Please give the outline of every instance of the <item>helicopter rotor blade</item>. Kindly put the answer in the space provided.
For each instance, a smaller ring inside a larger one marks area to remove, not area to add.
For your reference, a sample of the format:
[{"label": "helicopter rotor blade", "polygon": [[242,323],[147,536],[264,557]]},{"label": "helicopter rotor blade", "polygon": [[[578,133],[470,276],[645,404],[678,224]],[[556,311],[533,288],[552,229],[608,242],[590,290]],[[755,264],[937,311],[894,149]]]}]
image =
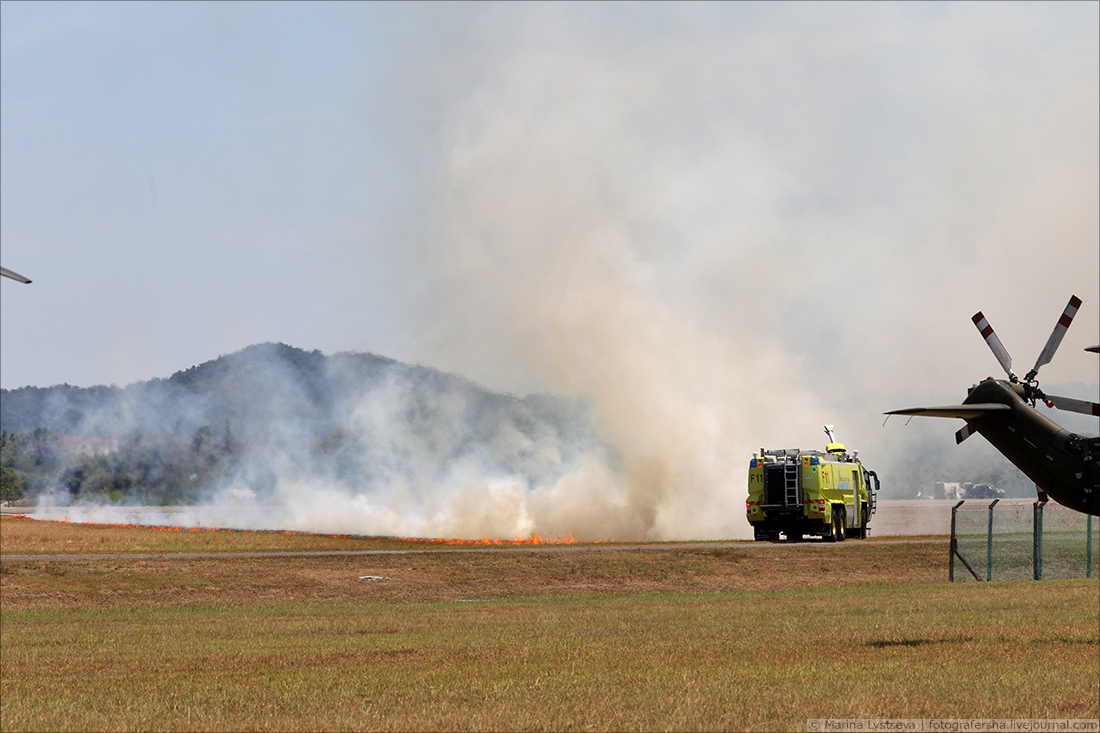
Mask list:
[{"label": "helicopter rotor blade", "polygon": [[1100,416],[1100,404],[1092,402],[1070,398],[1048,395],[1044,398],[1055,407],[1062,410],[1069,411],[1092,416]]},{"label": "helicopter rotor blade", "polygon": [[968,422],[966,425],[955,433],[956,444],[960,444],[969,437],[976,432]]},{"label": "helicopter rotor blade", "polygon": [[31,280],[17,273],[6,268],[0,267],[0,276],[4,276],[22,283],[27,284],[31,283]]},{"label": "helicopter rotor blade", "polygon": [[1012,359],[1010,355],[1007,351],[984,315],[980,311],[972,317],[972,320],[987,343],[1004,370],[1015,382],[1016,378],[1011,369]]},{"label": "helicopter rotor blade", "polygon": [[1082,302],[1077,296],[1072,295],[1065,309],[1030,373],[1031,378],[1035,375],[1040,367],[1050,362],[1054,355],[1079,308]]}]

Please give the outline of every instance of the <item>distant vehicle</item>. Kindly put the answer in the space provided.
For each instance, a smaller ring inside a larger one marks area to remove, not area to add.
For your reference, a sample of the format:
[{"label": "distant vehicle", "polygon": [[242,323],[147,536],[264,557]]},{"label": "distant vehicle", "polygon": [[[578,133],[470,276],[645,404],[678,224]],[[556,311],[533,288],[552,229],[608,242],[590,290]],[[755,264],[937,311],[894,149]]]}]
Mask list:
[{"label": "distant vehicle", "polygon": [[6,268],[0,267],[0,275],[4,276],[22,283],[28,284],[32,282],[31,280]]},{"label": "distant vehicle", "polygon": [[985,483],[966,487],[964,493],[965,499],[995,499],[1004,498],[1005,494],[1004,490]]},{"label": "distant vehicle", "polygon": [[[962,418],[967,425],[956,433],[956,442],[960,443],[976,431],[981,434],[1036,484],[1040,500],[1046,500],[1047,494],[1060,504],[1084,513],[1100,517],[1100,437],[1086,437],[1070,432],[1034,409],[1037,400],[1043,400],[1047,406],[1100,417],[1100,404],[1045,394],[1040,390],[1036,376],[1040,367],[1050,362],[1082,302],[1078,297],[1072,297],[1030,372],[1021,381],[1011,370],[1012,359],[982,313],[977,313],[971,318],[1008,376],[1008,380],[996,380],[991,377],[971,387],[963,404],[937,407],[922,407],[892,411],[885,414]],[[1100,351],[1095,345],[1085,350]]]},{"label": "distant vehicle", "polygon": [[[993,486],[987,483],[975,484],[968,482],[935,482],[932,494],[923,498],[944,500],[977,499],[990,498],[988,499],[1004,498],[1005,494],[1004,490]],[[917,498],[922,498],[919,492]]]},{"label": "distant vehicle", "polygon": [[746,503],[747,518],[754,530],[754,539],[777,541],[783,533],[788,540],[800,540],[805,535],[817,535],[831,542],[843,541],[846,537],[867,538],[870,520],[874,513],[879,482],[876,474],[866,469],[857,458],[858,450],[848,454],[843,444],[836,442],[832,425],[825,425],[829,441],[825,451],[792,449],[762,450],[750,462],[748,499]]}]

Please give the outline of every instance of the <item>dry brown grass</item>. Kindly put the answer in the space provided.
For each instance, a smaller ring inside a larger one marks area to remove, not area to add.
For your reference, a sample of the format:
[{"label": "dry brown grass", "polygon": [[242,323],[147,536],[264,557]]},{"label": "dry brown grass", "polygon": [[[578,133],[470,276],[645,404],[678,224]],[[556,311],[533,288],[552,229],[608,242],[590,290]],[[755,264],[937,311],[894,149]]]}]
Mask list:
[{"label": "dry brown grass", "polygon": [[[228,532],[176,532],[151,529],[42,522],[8,517],[0,520],[0,551],[4,556],[42,554],[53,545],[68,554],[119,552],[212,552],[412,549],[408,554],[260,557],[230,557],[3,561],[0,581],[5,609],[123,606],[248,605],[340,599],[355,601],[409,602],[647,593],[701,593],[839,586],[873,583],[911,583],[944,580],[947,543],[887,544],[854,543],[716,547],[612,549],[608,546],[550,551],[512,547],[458,552],[434,546],[398,541]],[[361,576],[385,576],[385,581],[360,580]]]},{"label": "dry brown grass", "polygon": [[[806,718],[1095,718],[1100,712],[1100,607],[1097,581],[947,584],[946,541],[928,544],[757,545],[631,550],[439,552],[392,555],[180,559],[2,560],[0,580],[0,727],[4,730],[806,730]],[[3,556],[28,545],[50,546],[36,531],[63,531],[73,547],[91,544],[113,553],[120,545],[143,551],[169,533],[121,528],[57,527],[5,518],[0,526]],[[213,533],[223,550],[316,550],[315,542],[351,543],[326,549],[366,549],[373,541]]]}]

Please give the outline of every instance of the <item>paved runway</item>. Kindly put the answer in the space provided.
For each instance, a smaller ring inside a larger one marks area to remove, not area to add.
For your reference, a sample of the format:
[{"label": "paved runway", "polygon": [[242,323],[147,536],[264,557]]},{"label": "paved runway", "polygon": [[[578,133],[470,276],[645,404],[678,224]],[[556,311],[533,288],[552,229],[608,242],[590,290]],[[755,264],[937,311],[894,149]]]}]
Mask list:
[{"label": "paved runway", "polygon": [[471,547],[440,546],[429,549],[383,550],[278,551],[254,552],[153,553],[79,555],[1,555],[0,560],[9,561],[76,560],[227,559],[243,558],[399,555],[442,553],[557,552],[595,552],[637,550],[661,551],[683,549],[700,549],[759,548],[777,546],[798,548],[865,547],[901,544],[930,544],[947,542],[943,539],[849,540],[840,543],[830,543],[822,541],[806,541],[790,543],[784,541],[772,543],[747,541],[724,543],[664,543],[621,545],[568,545],[562,544]]}]

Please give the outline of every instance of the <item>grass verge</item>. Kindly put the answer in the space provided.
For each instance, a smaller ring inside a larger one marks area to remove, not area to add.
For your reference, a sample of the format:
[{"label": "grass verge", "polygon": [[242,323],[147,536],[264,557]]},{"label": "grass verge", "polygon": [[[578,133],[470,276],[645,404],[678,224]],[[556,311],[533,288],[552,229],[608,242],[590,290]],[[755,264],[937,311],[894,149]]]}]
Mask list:
[{"label": "grass verge", "polygon": [[805,730],[807,718],[1096,718],[1100,712],[1100,607],[1097,581],[949,584],[942,581],[947,550],[936,545],[867,545],[863,547],[781,545],[756,548],[518,553],[434,553],[398,556],[176,560],[10,561],[0,562],[0,729],[15,730],[648,730],[665,729]]}]

